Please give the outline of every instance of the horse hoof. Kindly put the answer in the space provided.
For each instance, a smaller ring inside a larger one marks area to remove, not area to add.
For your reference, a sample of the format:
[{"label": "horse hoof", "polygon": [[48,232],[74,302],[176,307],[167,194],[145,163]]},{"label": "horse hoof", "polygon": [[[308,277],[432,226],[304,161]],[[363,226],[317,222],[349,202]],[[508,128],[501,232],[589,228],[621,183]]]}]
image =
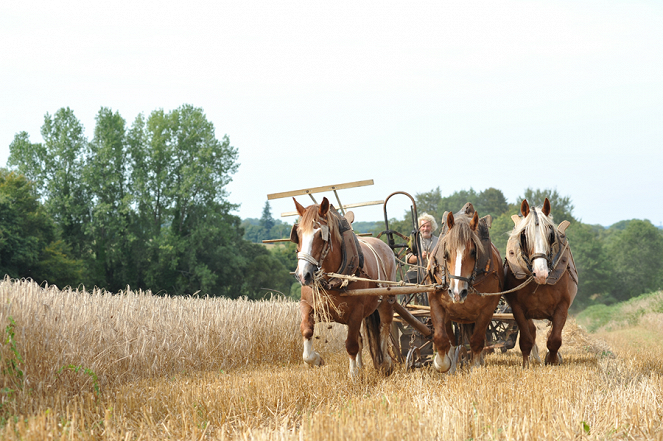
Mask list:
[{"label": "horse hoof", "polygon": [[304,362],[310,367],[319,367],[324,365],[324,361],[322,357],[317,353],[316,352],[314,357],[304,358]]},{"label": "horse hoof", "polygon": [[563,359],[561,355],[562,354],[558,352],[557,355],[557,360],[556,362],[552,362],[550,359],[550,354],[549,351],[546,355],[545,360],[545,364],[548,365],[560,365],[563,363]]},{"label": "horse hoof", "polygon": [[393,364],[391,360],[389,360],[384,363],[383,364],[380,369],[384,374],[386,376],[388,376],[392,374],[394,370],[394,368]]},{"label": "horse hoof", "polygon": [[439,352],[435,355],[433,362],[433,366],[435,370],[441,373],[445,373],[449,371],[452,365],[452,361],[447,352],[444,357],[440,357]]}]

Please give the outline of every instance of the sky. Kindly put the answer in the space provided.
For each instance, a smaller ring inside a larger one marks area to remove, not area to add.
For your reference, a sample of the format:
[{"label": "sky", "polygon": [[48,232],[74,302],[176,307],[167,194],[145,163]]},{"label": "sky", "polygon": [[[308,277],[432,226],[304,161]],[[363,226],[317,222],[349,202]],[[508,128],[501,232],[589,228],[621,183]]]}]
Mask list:
[{"label": "sky", "polygon": [[[526,187],[554,189],[573,200],[575,216],[586,223],[608,225],[624,219],[646,219],[663,226],[663,172],[663,1],[463,1],[459,2],[365,1],[119,1],[111,2],[64,0],[55,2],[24,0],[0,5],[0,166],[5,166],[15,133],[27,131],[32,142],[41,142],[40,129],[45,115],[70,106],[92,139],[96,114],[102,106],[118,111],[130,125],[138,114],[190,104],[202,108],[215,126],[218,139],[227,134],[239,154],[239,168],[227,188],[229,201],[241,205],[235,213],[243,218],[260,217],[267,194],[372,179],[374,186],[343,190],[339,194],[344,204],[384,199],[395,190],[415,195],[439,187],[443,195],[470,188],[481,191],[492,186],[503,191],[509,202],[518,202]],[[382,220],[381,206],[354,209],[357,221]],[[389,217],[401,217],[410,200],[394,197],[388,204]],[[291,198],[271,201],[272,214],[295,210]]]}]

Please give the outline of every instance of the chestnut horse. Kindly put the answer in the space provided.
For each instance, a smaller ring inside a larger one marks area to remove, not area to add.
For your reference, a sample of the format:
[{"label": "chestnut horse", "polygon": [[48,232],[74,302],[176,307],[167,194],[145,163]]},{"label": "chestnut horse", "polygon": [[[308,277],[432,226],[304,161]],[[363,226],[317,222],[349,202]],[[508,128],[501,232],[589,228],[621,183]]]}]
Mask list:
[{"label": "chestnut horse", "polygon": [[520,347],[523,358],[523,368],[529,366],[529,356],[536,339],[536,327],[531,319],[549,319],[552,323],[552,329],[547,341],[548,353],[545,358],[546,364],[558,364],[563,361],[559,352],[562,342],[561,333],[566,321],[569,309],[576,295],[578,282],[577,272],[565,234],[569,224],[566,220],[556,228],[550,215],[550,201],[546,198],[542,208],[530,208],[526,200],[522,200],[521,209],[522,218],[512,215],[515,225],[507,244],[507,258],[505,262],[505,290],[516,288],[532,276],[534,283],[529,283],[516,291],[505,295],[520,330]]},{"label": "chestnut horse", "polygon": [[464,324],[475,324],[469,341],[472,354],[471,367],[478,366],[482,361],[482,353],[485,343],[486,330],[491,321],[495,309],[500,299],[499,295],[482,295],[489,293],[500,293],[504,280],[500,254],[490,240],[488,229],[488,221],[480,218],[470,203],[456,215],[448,212],[445,226],[446,232],[439,240],[429,264],[428,270],[444,289],[429,294],[429,299],[434,330],[433,340],[437,351],[432,365],[439,372],[453,372],[455,368],[454,346],[450,340],[453,336],[452,321]]},{"label": "chestnut horse", "polygon": [[[342,218],[330,204],[326,197],[320,204],[305,208],[295,200],[296,209],[301,217],[299,224],[294,226],[291,239],[297,246],[298,263],[295,275],[302,285],[300,308],[302,320],[301,325],[304,346],[303,360],[311,366],[321,366],[324,360],[313,347],[312,339],[316,315],[349,326],[345,344],[349,359],[349,376],[354,377],[362,367],[361,352],[362,348],[361,325],[363,321],[374,367],[388,374],[392,369],[392,360],[387,350],[393,314],[393,296],[382,299],[375,296],[363,296],[341,297],[342,289],[359,289],[377,287],[377,283],[362,281],[349,282],[346,286],[339,278],[331,279],[324,273],[356,275],[375,280],[396,280],[396,267],[393,251],[383,242],[375,237],[357,240],[346,219]],[[355,249],[354,258],[363,255],[363,265],[355,265],[349,249]]]}]

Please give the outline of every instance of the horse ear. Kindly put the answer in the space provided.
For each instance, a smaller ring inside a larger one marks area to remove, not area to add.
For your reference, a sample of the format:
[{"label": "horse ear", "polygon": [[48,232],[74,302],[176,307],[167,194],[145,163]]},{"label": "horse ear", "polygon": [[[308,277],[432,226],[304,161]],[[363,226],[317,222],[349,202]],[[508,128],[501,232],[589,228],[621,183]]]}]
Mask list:
[{"label": "horse ear", "polygon": [[297,211],[300,216],[303,216],[306,211],[305,207],[304,207],[296,201],[296,200],[293,196],[293,200],[295,204],[296,208]]},{"label": "horse ear", "polygon": [[479,214],[475,211],[473,216],[470,222],[470,228],[474,231],[476,231],[478,224],[479,220],[478,215]]},{"label": "horse ear", "polygon": [[529,213],[530,209],[529,205],[526,199],[524,199],[521,204],[521,215],[522,213],[523,217],[527,217]]},{"label": "horse ear", "polygon": [[328,199],[324,197],[320,205],[318,212],[319,216],[324,217],[325,217],[327,213],[329,210],[330,205]]},{"label": "horse ear", "polygon": [[452,212],[449,212],[447,216],[447,220],[446,222],[448,229],[451,229],[454,225],[454,217]]},{"label": "horse ear", "polygon": [[546,197],[542,208],[542,212],[547,216],[549,215],[551,207],[548,198]]},{"label": "horse ear", "polygon": [[522,219],[517,215],[512,215],[511,218],[515,225],[516,226],[520,223],[520,219]]}]

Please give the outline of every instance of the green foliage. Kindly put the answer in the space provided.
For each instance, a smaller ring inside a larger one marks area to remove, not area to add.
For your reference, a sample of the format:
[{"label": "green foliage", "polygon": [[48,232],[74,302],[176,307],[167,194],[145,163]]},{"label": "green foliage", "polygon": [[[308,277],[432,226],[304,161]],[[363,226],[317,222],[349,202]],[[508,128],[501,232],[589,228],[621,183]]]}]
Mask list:
[{"label": "green foliage", "polygon": [[592,332],[607,326],[616,327],[635,326],[644,315],[651,312],[658,313],[663,313],[663,292],[659,291],[657,292],[642,294],[625,301],[611,305],[597,304],[589,306],[576,316],[577,322]]},{"label": "green foliage", "polygon": [[21,367],[24,361],[17,348],[15,338],[15,322],[11,316],[7,318],[9,322],[5,329],[6,337],[3,342],[7,349],[0,352],[2,356],[2,373],[6,382],[4,387],[0,391],[3,396],[0,402],[0,412],[6,403],[14,398],[14,393],[23,389],[24,373]]},{"label": "green foliage", "polygon": [[[269,295],[269,291],[275,291],[288,297],[294,278],[289,274],[290,269],[286,268],[279,258],[274,257],[271,252],[261,245],[245,242],[244,245],[243,255],[247,257],[247,264],[245,270],[242,275],[243,283],[243,290],[249,298],[259,299]],[[296,251],[292,253],[296,255]]]},{"label": "green foliage", "polygon": [[34,185],[22,175],[0,168],[0,275],[8,275],[14,278],[31,278],[38,282],[45,280],[61,286],[71,280],[70,276],[81,278],[83,271],[82,262],[73,259],[71,251],[57,236],[56,226],[44,207],[38,200]]},{"label": "green foliage", "polygon": [[242,221],[241,226],[244,230],[244,239],[256,243],[260,243],[264,240],[289,238],[292,225],[286,223],[278,219],[272,219],[272,226],[268,231],[265,226],[262,219],[247,218]]},{"label": "green foliage", "polygon": [[612,286],[612,273],[611,262],[597,231],[590,225],[574,222],[567,230],[567,235],[569,242],[572,246],[572,251],[578,272],[579,283],[577,295],[572,308],[576,311],[593,304],[597,301],[605,303],[609,301],[608,294]]},{"label": "green foliage", "polygon": [[514,227],[514,223],[511,217],[512,214],[516,214],[519,210],[514,206],[510,206],[512,208],[494,219],[490,231],[490,238],[497,248],[502,258],[506,258],[506,248],[509,236]]},{"label": "green foliage", "polygon": [[63,374],[61,373],[66,370],[76,373],[82,372],[87,375],[92,379],[93,383],[93,388],[97,397],[100,393],[99,383],[97,374],[93,370],[84,367],[80,365],[75,365],[72,364],[61,367],[57,372],[57,375]]},{"label": "green foliage", "polygon": [[17,167],[19,172],[36,183],[38,194],[43,197],[46,208],[54,220],[64,239],[72,249],[76,258],[84,255],[86,244],[84,227],[89,221],[89,198],[83,177],[84,155],[88,145],[83,133],[83,127],[70,108],[61,108],[52,116],[46,113],[41,132],[45,144],[31,144],[26,132],[18,133],[10,146],[9,165]]},{"label": "green foliage", "polygon": [[297,266],[297,248],[295,244],[291,242],[286,242],[273,246],[270,250],[271,254],[284,265],[284,267],[290,271],[294,271]]},{"label": "green foliage", "polygon": [[417,205],[417,210],[420,215],[426,212],[434,216],[440,225],[444,222],[443,215],[446,211],[455,213],[463,207],[467,202],[471,202],[480,216],[490,215],[495,218],[506,212],[510,208],[503,193],[499,190],[492,187],[477,193],[474,189],[457,191],[448,196],[442,197],[439,187],[428,192],[416,194],[415,198]]},{"label": "green foliage", "polygon": [[[26,132],[19,133],[11,144],[9,163],[34,182],[32,208],[19,210],[6,197],[0,196],[0,204],[11,205],[13,211],[3,211],[0,218],[0,268],[13,277],[42,277],[50,283],[98,285],[114,292],[129,286],[177,295],[199,291],[211,295],[262,297],[262,287],[289,292],[292,280],[281,261],[263,248],[247,246],[238,216],[230,214],[237,207],[228,202],[225,189],[237,167],[237,150],[231,146],[227,136],[217,140],[214,127],[200,108],[184,105],[172,111],[156,110],[147,117],[140,114],[129,128],[119,113],[103,107],[97,114],[93,140],[89,141],[83,136],[83,127],[69,108],[60,109],[53,116],[46,114],[42,130],[44,144],[32,144]],[[38,196],[44,199],[43,217],[41,229],[32,227],[27,231],[14,231],[27,224],[17,212],[39,213]],[[272,234],[283,234],[290,227],[272,219],[267,206],[262,226],[271,226]]]},{"label": "green foliage", "polygon": [[663,287],[663,233],[647,220],[631,220],[624,230],[615,232],[606,243],[607,253],[610,257],[612,270],[614,276],[612,293],[613,297],[619,300],[625,300],[644,292],[650,292]]},{"label": "green foliage", "polygon": [[262,216],[260,220],[260,226],[266,231],[270,231],[275,224],[275,220],[273,218],[271,214],[271,208],[269,202],[270,201],[266,201],[263,209]]},{"label": "green foliage", "polygon": [[353,230],[357,233],[371,233],[375,236],[380,232],[384,230],[385,226],[383,221],[376,221],[372,222],[362,221],[355,221],[352,225]]}]

